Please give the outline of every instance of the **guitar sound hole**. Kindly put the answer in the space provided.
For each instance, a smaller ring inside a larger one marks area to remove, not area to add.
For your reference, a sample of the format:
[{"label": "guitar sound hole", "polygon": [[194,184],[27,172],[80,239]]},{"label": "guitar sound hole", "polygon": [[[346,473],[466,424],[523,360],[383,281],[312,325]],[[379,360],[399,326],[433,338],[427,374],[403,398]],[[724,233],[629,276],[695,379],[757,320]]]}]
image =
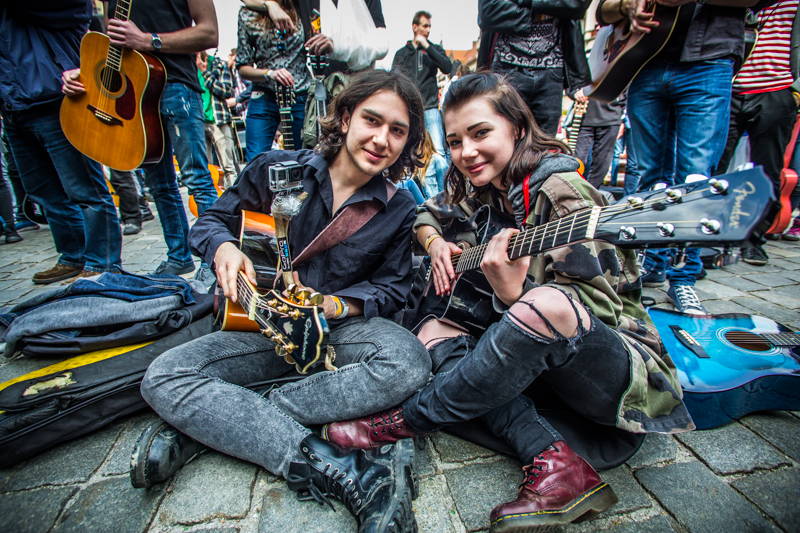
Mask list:
[{"label": "guitar sound hole", "polygon": [[111,93],[116,93],[122,88],[123,82],[120,72],[109,68],[102,68],[100,78],[105,90]]},{"label": "guitar sound hole", "polygon": [[752,351],[763,352],[771,350],[771,344],[765,341],[758,335],[748,332],[731,330],[724,333],[726,340],[740,348]]}]

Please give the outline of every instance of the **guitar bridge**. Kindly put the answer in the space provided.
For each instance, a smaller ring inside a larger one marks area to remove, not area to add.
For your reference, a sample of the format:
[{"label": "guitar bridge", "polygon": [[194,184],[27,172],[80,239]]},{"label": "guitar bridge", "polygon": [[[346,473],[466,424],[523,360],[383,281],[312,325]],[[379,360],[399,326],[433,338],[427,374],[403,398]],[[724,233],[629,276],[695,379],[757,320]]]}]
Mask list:
[{"label": "guitar bridge", "polygon": [[108,125],[123,125],[123,121],[99,109],[92,105],[87,105],[87,108],[101,121]]}]

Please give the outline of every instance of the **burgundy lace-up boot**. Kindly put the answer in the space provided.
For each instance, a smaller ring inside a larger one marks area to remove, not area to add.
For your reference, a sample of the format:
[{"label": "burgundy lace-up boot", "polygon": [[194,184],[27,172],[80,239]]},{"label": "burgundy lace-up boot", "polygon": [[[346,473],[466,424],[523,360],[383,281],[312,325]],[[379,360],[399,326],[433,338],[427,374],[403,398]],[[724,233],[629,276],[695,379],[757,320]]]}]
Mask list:
[{"label": "burgundy lace-up boot", "polygon": [[327,424],[322,428],[322,438],[342,447],[363,449],[367,450],[380,447],[386,444],[394,443],[401,439],[422,437],[426,434],[417,433],[405,423],[402,406],[358,419]]},{"label": "burgundy lace-up boot", "polygon": [[494,508],[491,514],[491,533],[511,532],[526,533],[551,531],[564,524],[587,519],[608,508],[619,500],[611,488],[604,482],[590,465],[573,451],[565,442],[560,441],[551,445],[535,457],[532,464],[524,467],[525,479],[520,487],[517,499]]}]

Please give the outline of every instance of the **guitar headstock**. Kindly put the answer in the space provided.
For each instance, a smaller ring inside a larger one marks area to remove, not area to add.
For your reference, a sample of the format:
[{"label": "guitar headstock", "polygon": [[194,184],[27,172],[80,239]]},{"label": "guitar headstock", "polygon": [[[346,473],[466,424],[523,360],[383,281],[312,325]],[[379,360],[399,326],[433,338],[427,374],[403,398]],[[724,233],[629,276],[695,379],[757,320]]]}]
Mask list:
[{"label": "guitar headstock", "polygon": [[307,53],[307,57],[306,61],[308,66],[312,69],[313,74],[316,76],[322,76],[325,68],[329,66],[329,56],[324,54],[315,54]]},{"label": "guitar headstock", "polygon": [[288,297],[273,290],[260,298],[262,317],[269,323],[262,333],[275,343],[275,350],[278,355],[285,358],[288,363],[297,365],[297,370],[303,374],[320,359],[323,347],[327,344],[329,329],[321,307],[324,297],[318,293],[312,293],[307,289],[291,285],[288,290]]},{"label": "guitar headstock", "polygon": [[279,108],[284,109],[290,108],[295,102],[295,95],[294,88],[278,84],[276,93],[279,106]]},{"label": "guitar headstock", "polygon": [[772,184],[761,168],[757,167],[707,180],[627,197],[612,205],[602,208],[595,208],[592,217],[597,212],[595,239],[603,240],[624,248],[641,248],[646,246],[661,248],[682,246],[697,247],[740,245],[751,239],[751,235],[763,233],[769,223],[767,216],[775,200]]}]

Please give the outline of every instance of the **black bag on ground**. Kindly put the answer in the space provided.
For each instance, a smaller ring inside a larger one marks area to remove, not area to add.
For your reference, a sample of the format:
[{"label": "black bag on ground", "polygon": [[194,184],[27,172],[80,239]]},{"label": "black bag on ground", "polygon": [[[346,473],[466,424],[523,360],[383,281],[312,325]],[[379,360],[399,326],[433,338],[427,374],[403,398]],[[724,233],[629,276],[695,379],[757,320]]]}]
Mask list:
[{"label": "black bag on ground", "polygon": [[204,319],[194,312],[195,321],[179,330],[146,345],[137,344],[83,354],[0,384],[0,427],[0,468],[8,466],[65,441],[84,435],[107,425],[117,419],[147,407],[140,393],[140,384],[150,363],[163,352],[214,331],[214,321],[207,308]]}]

